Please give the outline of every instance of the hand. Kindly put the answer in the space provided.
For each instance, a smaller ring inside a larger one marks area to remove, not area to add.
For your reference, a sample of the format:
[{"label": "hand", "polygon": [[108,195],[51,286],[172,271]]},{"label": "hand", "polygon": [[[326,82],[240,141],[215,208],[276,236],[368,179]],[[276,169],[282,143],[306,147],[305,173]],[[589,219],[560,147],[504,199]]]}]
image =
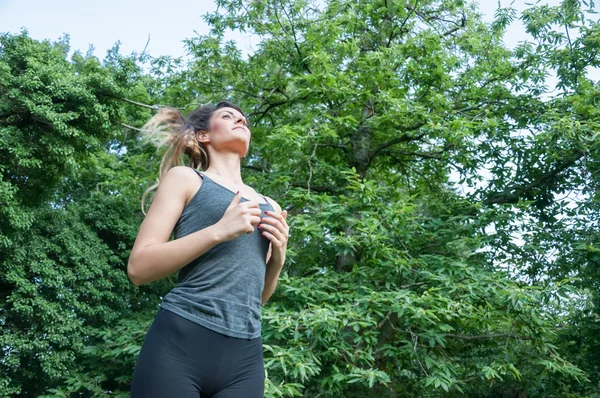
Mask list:
[{"label": "hand", "polygon": [[223,237],[222,241],[227,241],[232,240],[246,233],[250,233],[254,232],[254,228],[260,223],[261,210],[257,202],[251,201],[247,201],[240,203],[241,194],[238,192],[229,205],[221,219],[214,225],[219,228],[220,233]]},{"label": "hand", "polygon": [[284,210],[280,214],[276,212],[265,211],[265,213],[268,217],[262,218],[258,227],[262,230],[261,234],[269,239],[271,243],[271,256],[268,262],[275,261],[277,265],[282,266],[284,262],[289,234],[289,227],[286,221],[288,211]]}]

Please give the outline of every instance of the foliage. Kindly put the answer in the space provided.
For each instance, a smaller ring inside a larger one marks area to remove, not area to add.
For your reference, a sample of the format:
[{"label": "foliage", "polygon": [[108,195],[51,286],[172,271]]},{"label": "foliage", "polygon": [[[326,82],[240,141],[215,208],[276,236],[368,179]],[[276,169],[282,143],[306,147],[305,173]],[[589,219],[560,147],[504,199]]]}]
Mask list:
[{"label": "foliage", "polygon": [[[0,150],[3,207],[0,211],[2,267],[0,321],[3,327],[0,390],[2,394],[69,396],[127,395],[134,362],[157,305],[172,279],[134,289],[126,280],[125,265],[140,219],[139,198],[156,174],[159,153],[141,143],[132,132],[151,115],[148,104],[166,104],[183,108],[224,98],[238,102],[250,115],[254,143],[244,165],[244,181],[274,198],[289,210],[292,236],[286,266],[275,294],[263,309],[263,333],[267,397],[430,397],[487,396],[594,397],[600,394],[598,383],[600,276],[598,272],[598,84],[588,77],[589,68],[598,66],[599,23],[586,18],[585,2],[566,0],[559,6],[533,5],[519,16],[533,39],[510,50],[501,43],[504,32],[517,15],[515,9],[498,9],[494,23],[484,24],[475,9],[461,0],[428,0],[419,2],[218,0],[219,10],[205,18],[212,28],[211,34],[187,39],[191,63],[165,57],[121,56],[116,47],[102,63],[90,56],[66,59],[66,43],[38,43],[23,35],[2,37],[0,56],[2,99]],[[222,42],[228,28],[258,35],[261,44],[246,58],[233,43]],[[557,75],[557,91],[550,96],[549,75]],[[148,61],[149,73],[138,65]]]},{"label": "foliage", "polygon": [[76,53],[70,62],[66,59],[67,43],[35,42],[24,33],[18,36],[4,35],[0,38],[1,107],[0,116],[0,177],[1,189],[0,230],[0,322],[2,326],[0,364],[0,395],[36,396],[57,383],[76,368],[84,348],[95,343],[93,333],[132,312],[154,307],[158,299],[155,288],[164,291],[165,283],[144,289],[151,293],[139,303],[138,292],[129,282],[125,270],[127,259],[141,217],[132,209],[140,205],[136,196],[149,181],[141,171],[146,165],[133,155],[130,162],[118,161],[110,150],[123,131],[118,122],[126,117],[128,109],[118,98],[132,89],[114,73],[114,67],[101,65],[97,59]]}]

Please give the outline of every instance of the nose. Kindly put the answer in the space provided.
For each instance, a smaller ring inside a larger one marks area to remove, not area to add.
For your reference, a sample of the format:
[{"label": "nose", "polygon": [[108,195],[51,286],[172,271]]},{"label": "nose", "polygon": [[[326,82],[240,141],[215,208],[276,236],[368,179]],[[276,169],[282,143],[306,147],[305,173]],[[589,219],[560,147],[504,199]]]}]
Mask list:
[{"label": "nose", "polygon": [[241,117],[238,117],[235,121],[236,124],[240,124],[240,123],[244,125],[246,125],[245,118],[240,116]]}]

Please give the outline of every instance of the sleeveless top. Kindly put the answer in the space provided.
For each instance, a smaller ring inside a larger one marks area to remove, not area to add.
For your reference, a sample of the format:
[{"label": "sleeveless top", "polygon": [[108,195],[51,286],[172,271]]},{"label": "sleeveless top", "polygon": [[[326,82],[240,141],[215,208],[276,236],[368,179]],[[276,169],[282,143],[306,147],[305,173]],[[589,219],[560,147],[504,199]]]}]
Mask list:
[{"label": "sleeveless top", "polygon": [[[160,306],[189,320],[214,331],[232,337],[250,339],[259,337],[261,332],[260,311],[266,268],[266,257],[270,242],[256,227],[253,233],[242,235],[235,239],[218,244],[179,270],[177,284],[164,298]],[[212,180],[201,172],[194,169],[203,181],[196,194],[184,208],[180,217],[174,228],[174,235],[177,239],[215,224],[219,221],[235,196],[234,192]],[[261,217],[265,216],[264,211],[275,211],[265,198],[265,203],[260,203]],[[248,201],[244,197],[239,202]]]}]

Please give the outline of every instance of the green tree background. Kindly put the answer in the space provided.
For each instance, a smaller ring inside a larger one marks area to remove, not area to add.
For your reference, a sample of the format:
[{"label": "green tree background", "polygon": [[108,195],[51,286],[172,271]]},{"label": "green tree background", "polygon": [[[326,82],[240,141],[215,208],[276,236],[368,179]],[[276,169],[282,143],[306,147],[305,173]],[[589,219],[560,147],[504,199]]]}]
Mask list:
[{"label": "green tree background", "polygon": [[[156,178],[161,153],[140,138],[139,128],[160,104],[190,110],[198,104],[226,98],[240,104],[250,116],[254,140],[243,170],[245,182],[277,199],[289,211],[292,236],[284,275],[262,315],[267,397],[600,397],[600,259],[598,215],[600,88],[588,73],[600,64],[600,25],[589,17],[593,2],[566,0],[556,7],[536,3],[520,14],[511,8],[499,9],[492,24],[484,23],[474,6],[461,0],[355,1],[219,0],[217,12],[204,16],[211,34],[186,39],[190,60],[121,53],[115,46],[103,60],[77,52],[69,58],[69,41],[35,41],[26,34],[0,34],[0,388],[0,396],[127,396],[136,357],[159,302],[175,281],[173,277],[136,288],[127,279],[126,264],[141,218],[140,195]],[[252,33],[261,39],[256,51],[246,57],[223,37],[228,29]],[[508,50],[501,41],[508,24],[517,18],[523,22],[532,39]],[[548,85],[556,75],[557,88]]]}]

